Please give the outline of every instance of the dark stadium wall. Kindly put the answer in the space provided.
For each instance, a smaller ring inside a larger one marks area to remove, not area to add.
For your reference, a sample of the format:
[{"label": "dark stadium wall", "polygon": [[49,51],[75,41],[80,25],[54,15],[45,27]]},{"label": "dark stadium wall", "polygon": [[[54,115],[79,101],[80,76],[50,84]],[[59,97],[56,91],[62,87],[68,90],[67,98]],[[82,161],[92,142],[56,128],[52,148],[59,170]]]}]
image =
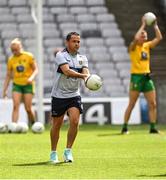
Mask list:
[{"label": "dark stadium wall", "polygon": [[165,77],[161,78],[154,79],[156,85],[157,99],[157,120],[159,124],[166,124],[166,81]]}]

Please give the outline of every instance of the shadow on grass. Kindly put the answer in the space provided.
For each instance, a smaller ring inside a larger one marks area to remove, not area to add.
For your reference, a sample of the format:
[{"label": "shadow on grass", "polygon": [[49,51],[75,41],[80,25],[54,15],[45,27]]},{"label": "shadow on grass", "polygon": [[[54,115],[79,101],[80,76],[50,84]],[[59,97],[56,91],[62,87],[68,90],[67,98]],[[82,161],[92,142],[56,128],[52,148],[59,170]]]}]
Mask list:
[{"label": "shadow on grass", "polygon": [[113,136],[120,136],[125,137],[123,136],[128,136],[135,135],[133,136],[137,135],[141,135],[140,134],[142,135],[143,133],[134,132],[132,133],[129,132],[128,134],[123,134],[120,132],[116,132],[118,133],[103,133],[96,135],[100,137]]},{"label": "shadow on grass", "polygon": [[148,131],[143,132],[139,130],[135,130],[130,133],[129,131],[129,134],[122,134],[121,132],[115,133],[103,133],[96,135],[99,137],[115,136],[130,136],[135,135],[133,136],[139,135],[137,136],[142,135],[149,135],[153,136],[151,135],[156,136],[161,136],[165,137],[166,135],[165,133],[161,131],[157,134],[153,134],[151,133],[150,135],[149,131],[147,132]]},{"label": "shadow on grass", "polygon": [[166,173],[164,174],[152,175],[138,175],[138,177],[166,177]]},{"label": "shadow on grass", "polygon": [[104,134],[98,134],[97,136],[101,137],[112,136],[118,136],[123,134],[119,133],[104,133],[106,134],[102,133]]},{"label": "shadow on grass", "polygon": [[68,164],[64,162],[61,162],[54,164],[49,161],[44,161],[46,162],[41,162],[29,163],[17,164],[13,164],[13,166],[38,166],[51,165],[58,166],[64,164]]}]

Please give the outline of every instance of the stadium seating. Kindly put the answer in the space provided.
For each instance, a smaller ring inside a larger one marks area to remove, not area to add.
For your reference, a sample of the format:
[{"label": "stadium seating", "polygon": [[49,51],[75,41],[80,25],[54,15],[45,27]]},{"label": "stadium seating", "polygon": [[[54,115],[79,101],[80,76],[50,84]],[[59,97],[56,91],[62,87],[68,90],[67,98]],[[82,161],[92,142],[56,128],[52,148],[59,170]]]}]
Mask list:
[{"label": "stadium seating", "polygon": [[94,7],[89,7],[89,13],[92,14],[104,14],[108,12],[107,8],[104,6],[92,6]]},{"label": "stadium seating", "polygon": [[[52,84],[49,79],[53,79],[54,69],[53,60],[54,56],[53,55],[55,48],[64,48],[64,41],[65,37],[69,31],[78,31],[81,36],[81,43],[80,52],[87,55],[89,62],[89,68],[91,73],[95,73],[101,76],[103,80],[103,86],[101,90],[97,92],[91,92],[82,86],[81,92],[83,93],[83,96],[90,96],[94,97],[101,96],[123,96],[127,95],[126,84],[128,83],[129,73],[129,58],[122,34],[116,21],[114,14],[109,13],[104,0],[45,0],[43,3],[43,27],[44,65],[45,69],[44,74],[44,96],[49,98]],[[10,41],[14,38],[18,37],[22,39],[25,49],[35,53],[36,39],[36,31],[32,16],[31,15],[31,9],[30,4],[31,0],[0,0],[0,36],[1,40],[0,49],[1,57],[0,61],[5,65],[6,60],[11,54],[9,47]]]},{"label": "stadium seating", "polygon": [[84,6],[85,4],[85,0],[78,0],[80,1],[76,0],[68,0],[67,3],[67,5],[72,6]]},{"label": "stadium seating", "polygon": [[96,5],[100,6],[105,5],[105,1],[103,0],[87,0],[87,5],[90,6],[96,6]]},{"label": "stadium seating", "polygon": [[10,7],[17,6],[26,6],[27,5],[27,1],[25,0],[8,0],[8,4]]},{"label": "stadium seating", "polygon": [[67,14],[68,10],[68,8],[63,6],[61,7],[62,6],[58,7],[57,6],[53,7],[50,7],[50,11],[53,15],[62,14]]},{"label": "stadium seating", "polygon": [[7,6],[7,1],[5,0],[1,0],[0,3],[0,7]]},{"label": "stadium seating", "polygon": [[88,13],[88,8],[86,7],[82,7],[78,6],[80,7],[76,6],[77,7],[73,6],[75,7],[71,6],[69,9],[69,13],[72,14],[84,14]]}]

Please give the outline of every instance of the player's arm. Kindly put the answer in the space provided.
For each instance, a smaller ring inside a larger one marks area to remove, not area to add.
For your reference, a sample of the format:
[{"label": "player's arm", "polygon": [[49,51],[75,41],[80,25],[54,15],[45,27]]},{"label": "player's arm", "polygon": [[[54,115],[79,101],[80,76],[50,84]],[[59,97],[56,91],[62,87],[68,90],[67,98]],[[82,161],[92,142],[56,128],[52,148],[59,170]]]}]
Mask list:
[{"label": "player's arm", "polygon": [[129,52],[135,49],[137,42],[138,41],[134,39],[130,44],[129,47],[128,51],[129,49]]},{"label": "player's arm", "polygon": [[7,68],[6,76],[5,79],[3,89],[3,96],[2,94],[3,98],[7,97],[7,90],[11,79],[12,73],[12,71],[11,70]]},{"label": "player's arm", "polygon": [[136,33],[133,40],[130,44],[129,47],[129,51],[131,51],[135,49],[137,43],[141,33],[145,28],[146,24],[144,17],[143,15],[142,19],[142,23],[140,27]]},{"label": "player's arm", "polygon": [[28,82],[30,85],[35,78],[38,73],[38,67],[36,61],[32,61],[34,62],[31,64],[31,67],[33,71],[32,75],[29,77]]},{"label": "player's arm", "polygon": [[68,64],[64,64],[60,66],[60,68],[65,75],[70,77],[81,78],[83,79],[87,77],[88,75],[89,74],[81,73],[77,72],[71,69],[70,68]]},{"label": "player's arm", "polygon": [[86,67],[85,66],[82,70],[83,75],[84,74],[86,74],[88,75],[84,78],[82,79],[86,80],[88,76],[89,78],[90,74],[90,73],[88,68]]},{"label": "player's arm", "polygon": [[162,35],[160,30],[157,24],[157,21],[155,21],[154,26],[155,33],[156,37],[151,41],[150,48],[154,48],[162,39]]}]

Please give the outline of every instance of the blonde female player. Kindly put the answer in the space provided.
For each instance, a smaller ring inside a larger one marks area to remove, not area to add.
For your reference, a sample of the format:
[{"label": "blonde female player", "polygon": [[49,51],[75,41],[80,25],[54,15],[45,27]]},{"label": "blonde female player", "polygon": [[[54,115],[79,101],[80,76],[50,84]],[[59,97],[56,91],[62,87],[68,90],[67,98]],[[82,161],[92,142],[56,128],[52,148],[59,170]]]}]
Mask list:
[{"label": "blonde female player", "polygon": [[7,70],[3,91],[3,97],[4,99],[7,95],[7,91],[11,78],[13,82],[12,91],[13,108],[12,115],[12,122],[17,122],[19,117],[19,108],[21,101],[23,101],[28,117],[32,124],[35,120],[35,115],[32,109],[32,100],[34,93],[34,80],[38,72],[38,68],[35,60],[32,54],[23,50],[21,41],[17,38],[13,40],[12,39],[10,46],[11,51],[13,55],[9,58],[7,65]]},{"label": "blonde female player", "polygon": [[129,103],[125,112],[124,118],[124,122],[123,127],[121,133],[123,134],[127,134],[128,132],[128,122],[132,111],[139,96],[140,92],[143,92],[146,99],[148,103],[149,110],[150,126],[150,133],[159,133],[159,131],[155,128],[156,120],[156,94],[154,84],[149,74],[150,74],[150,50],[156,46],[162,39],[162,36],[156,20],[153,25],[155,33],[155,37],[153,40],[149,41],[147,39],[147,33],[145,30],[146,22],[144,16],[142,19],[142,23],[138,31],[135,35],[134,39],[131,43],[129,47],[129,51],[131,62],[131,75],[130,86],[129,99]]}]

